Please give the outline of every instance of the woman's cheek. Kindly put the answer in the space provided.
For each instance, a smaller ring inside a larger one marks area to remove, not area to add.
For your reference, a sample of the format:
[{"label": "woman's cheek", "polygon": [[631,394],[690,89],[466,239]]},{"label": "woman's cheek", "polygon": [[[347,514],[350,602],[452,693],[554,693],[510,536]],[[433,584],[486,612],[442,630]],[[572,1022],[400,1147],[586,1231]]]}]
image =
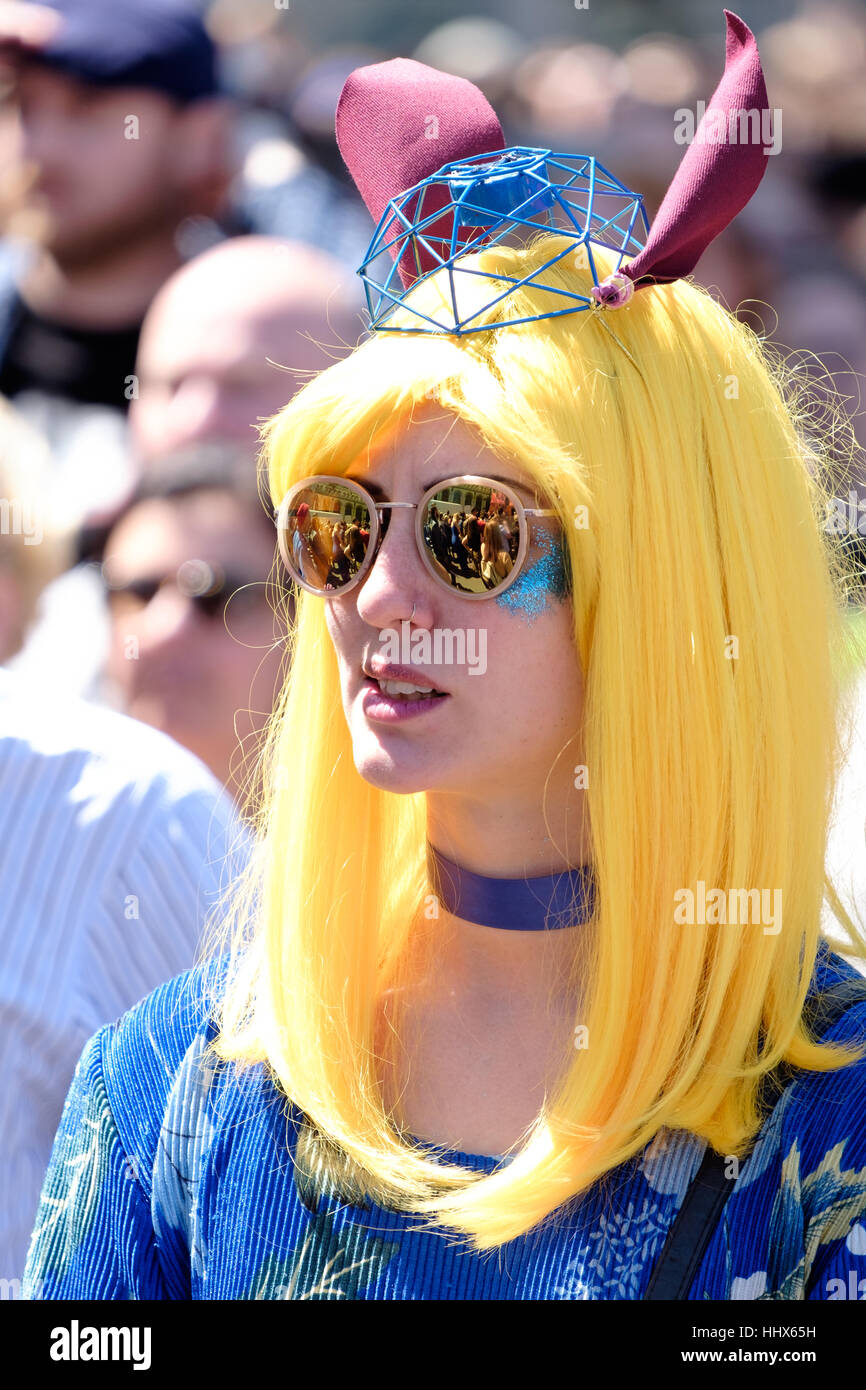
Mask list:
[{"label": "woman's cheek", "polygon": [[569,590],[567,556],[559,541],[547,532],[540,532],[532,547],[537,557],[526,565],[508,589],[493,600],[499,608],[524,622],[530,622],[567,597]]}]

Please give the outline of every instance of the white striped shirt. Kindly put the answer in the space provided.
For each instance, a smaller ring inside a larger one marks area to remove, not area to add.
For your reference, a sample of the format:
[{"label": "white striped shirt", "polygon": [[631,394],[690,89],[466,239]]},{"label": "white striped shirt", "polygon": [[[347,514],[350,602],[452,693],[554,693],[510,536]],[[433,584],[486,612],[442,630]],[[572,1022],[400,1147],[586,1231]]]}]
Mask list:
[{"label": "white striped shirt", "polygon": [[79,701],[53,701],[0,669],[0,1076],[0,1280],[15,1281],[21,1276],[41,1186],[67,1090],[82,1047],[96,1029],[119,1016],[161,982],[189,968],[195,961],[205,917],[244,855],[247,840],[228,795],[202,763],[168,737],[128,717]]}]

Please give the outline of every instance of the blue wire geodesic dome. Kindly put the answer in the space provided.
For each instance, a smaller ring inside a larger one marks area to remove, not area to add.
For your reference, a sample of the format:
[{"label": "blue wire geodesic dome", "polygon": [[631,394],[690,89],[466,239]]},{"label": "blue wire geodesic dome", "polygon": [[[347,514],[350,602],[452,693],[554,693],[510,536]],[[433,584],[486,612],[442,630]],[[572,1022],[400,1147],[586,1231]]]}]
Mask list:
[{"label": "blue wire geodesic dome", "polygon": [[[358,272],[364,283],[371,329],[398,332],[424,332],[462,335],[485,330],[483,325],[472,326],[472,320],[528,282],[570,302],[561,309],[498,321],[498,326],[554,317],[594,307],[592,298],[545,283],[544,271],[579,247],[585,247],[595,286],[601,281],[592,251],[594,245],[614,252],[618,258],[611,274],[643,248],[644,241],[634,234],[639,221],[645,239],[650,229],[642,197],[624,186],[592,156],[567,154],[526,147],[510,147],[449,164],[389,201]],[[495,278],[478,269],[459,264],[462,258],[491,245],[546,229],[569,238],[571,243],[522,280],[497,273]],[[447,269],[449,303],[445,303],[446,318],[437,318],[404,301],[409,289],[442,268]],[[460,318],[457,278],[471,275],[489,280],[495,295]],[[391,327],[388,322],[398,307],[415,316],[417,324]],[[413,278],[413,286],[404,287],[399,274],[402,266]]]}]

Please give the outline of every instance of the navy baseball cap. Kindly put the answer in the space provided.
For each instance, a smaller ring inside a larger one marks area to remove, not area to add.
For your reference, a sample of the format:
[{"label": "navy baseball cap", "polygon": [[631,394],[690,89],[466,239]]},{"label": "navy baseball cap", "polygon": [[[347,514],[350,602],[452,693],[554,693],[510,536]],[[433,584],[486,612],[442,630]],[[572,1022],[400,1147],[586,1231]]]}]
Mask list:
[{"label": "navy baseball cap", "polygon": [[197,11],[182,0],[81,0],[44,0],[40,4],[23,3],[0,6],[0,50],[17,58],[43,64],[88,84],[110,87],[145,87],[187,103],[218,94],[216,49]]}]

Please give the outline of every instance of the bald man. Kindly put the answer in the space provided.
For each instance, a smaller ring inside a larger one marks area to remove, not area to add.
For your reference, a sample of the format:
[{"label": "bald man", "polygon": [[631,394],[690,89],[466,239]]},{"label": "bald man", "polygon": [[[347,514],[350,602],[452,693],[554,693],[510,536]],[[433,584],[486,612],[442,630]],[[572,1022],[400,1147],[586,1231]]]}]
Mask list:
[{"label": "bald man", "polygon": [[143,325],[137,366],[138,398],[132,401],[130,416],[134,448],[143,463],[201,440],[232,440],[258,447],[257,424],[279,410],[308,378],[354,347],[363,331],[359,282],[349,269],[324,252],[303,244],[265,236],[248,236],[224,242],[189,263],[168,280],[154,300]]}]

